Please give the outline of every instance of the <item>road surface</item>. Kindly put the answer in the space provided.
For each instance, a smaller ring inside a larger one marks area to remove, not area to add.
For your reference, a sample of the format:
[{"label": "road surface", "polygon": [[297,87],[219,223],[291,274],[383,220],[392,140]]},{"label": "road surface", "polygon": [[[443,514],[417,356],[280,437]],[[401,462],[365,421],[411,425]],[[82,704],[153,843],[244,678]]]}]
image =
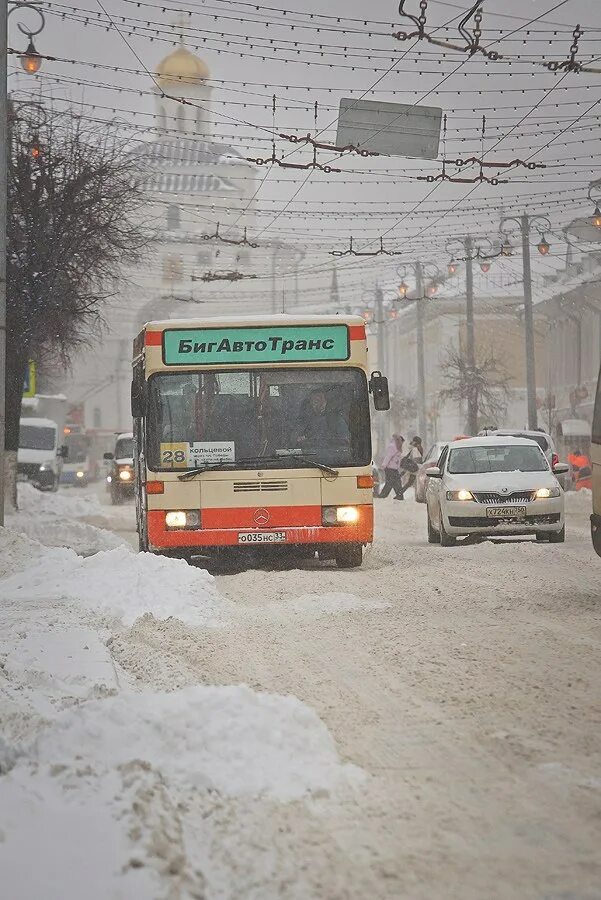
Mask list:
[{"label": "road surface", "polygon": [[[311,804],[247,804],[242,838],[227,802],[218,799],[204,814],[213,818],[213,883],[223,877],[233,889],[218,896],[269,898],[521,898],[588,900],[601,897],[601,593],[598,586],[601,561],[593,554],[588,533],[588,498],[570,495],[567,544],[541,546],[524,539],[444,549],[426,543],[425,508],[412,502],[380,501],[376,540],[360,570],[342,571],[312,563],[300,569],[246,571],[217,575],[219,588],[241,611],[236,627],[200,634],[176,621],[141,620],[112,641],[114,658],[142,685],[168,690],[194,684],[247,684],[257,690],[295,695],[315,710],[330,730],[342,759],[362,767],[368,777],[352,797],[315,799]],[[131,507],[107,511],[114,530],[133,541]]]}]

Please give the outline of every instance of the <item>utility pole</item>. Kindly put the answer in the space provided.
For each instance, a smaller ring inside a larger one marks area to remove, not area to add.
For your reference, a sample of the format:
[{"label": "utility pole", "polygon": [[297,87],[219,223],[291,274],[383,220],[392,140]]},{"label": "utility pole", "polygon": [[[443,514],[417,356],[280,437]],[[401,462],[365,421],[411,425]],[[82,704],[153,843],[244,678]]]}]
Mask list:
[{"label": "utility pole", "polygon": [[6,386],[6,257],[7,193],[7,166],[8,134],[7,97],[7,30],[8,8],[6,0],[0,0],[0,526],[4,525],[4,499],[5,485],[4,470],[5,436]]},{"label": "utility pole", "polygon": [[[378,369],[386,375],[386,364],[385,327],[384,314],[383,293],[381,288],[377,285],[375,291],[374,318],[377,330],[377,349]],[[385,443],[385,421],[383,416],[377,416],[377,444],[378,454],[381,455],[384,449]]]},{"label": "utility pole", "polygon": [[417,352],[417,399],[419,435],[423,441],[427,439],[426,394],[425,385],[425,361],[424,338],[424,309],[423,304],[424,300],[423,275],[422,263],[418,261],[414,266],[416,281],[416,291],[417,295],[416,306],[416,330]]},{"label": "utility pole", "polygon": [[528,429],[532,430],[537,428],[536,383],[535,352],[532,294],[532,283],[530,249],[530,220],[528,214],[523,214],[520,219],[522,243],[524,306],[525,338],[525,351],[527,398]]},{"label": "utility pole", "polygon": [[[474,318],[473,258],[473,240],[471,236],[466,236],[464,242],[466,262],[466,360],[470,377],[472,377],[476,367]],[[468,434],[475,435],[478,430],[478,408],[477,397],[471,382],[468,387],[467,408],[467,426]]]},{"label": "utility pole", "polygon": [[525,360],[528,428],[532,430],[536,428],[538,421],[536,383],[535,341],[534,332],[530,243],[532,225],[537,223],[540,230],[540,239],[537,247],[540,254],[545,257],[549,252],[550,246],[545,237],[545,232],[551,230],[551,225],[547,217],[540,215],[531,216],[525,213],[518,218],[508,217],[502,217],[499,229],[505,239],[501,252],[505,257],[513,255],[512,248],[507,237],[507,233],[504,227],[507,223],[512,223],[518,227],[521,235],[522,251],[525,340]]},{"label": "utility pole", "polygon": [[278,306],[276,292],[276,267],[277,249],[277,245],[273,244],[272,255],[271,278],[271,296],[272,314],[277,313]]}]

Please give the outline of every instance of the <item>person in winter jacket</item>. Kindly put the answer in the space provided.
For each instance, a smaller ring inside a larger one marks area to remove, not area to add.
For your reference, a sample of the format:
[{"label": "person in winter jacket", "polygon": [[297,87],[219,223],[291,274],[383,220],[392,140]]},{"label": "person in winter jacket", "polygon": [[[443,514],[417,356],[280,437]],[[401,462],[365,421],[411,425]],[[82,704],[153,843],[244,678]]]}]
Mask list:
[{"label": "person in winter jacket", "polygon": [[424,451],[422,442],[420,436],[414,436],[410,443],[410,449],[408,453],[402,457],[400,464],[400,468],[402,483],[401,493],[403,497],[408,488],[416,484],[416,474],[423,461]]},{"label": "person in winter jacket", "polygon": [[402,435],[394,433],[387,447],[381,464],[385,474],[385,482],[378,496],[385,499],[393,489],[395,493],[395,499],[403,499],[402,492],[402,485],[400,469],[404,439]]}]

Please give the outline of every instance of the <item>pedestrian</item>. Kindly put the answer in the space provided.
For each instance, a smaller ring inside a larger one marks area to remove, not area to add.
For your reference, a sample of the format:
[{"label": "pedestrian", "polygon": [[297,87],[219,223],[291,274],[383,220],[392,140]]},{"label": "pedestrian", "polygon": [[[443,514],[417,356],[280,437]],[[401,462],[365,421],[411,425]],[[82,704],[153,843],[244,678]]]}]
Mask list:
[{"label": "pedestrian", "polygon": [[[399,499],[404,499],[404,494],[408,488],[416,484],[416,475],[423,461],[424,453],[422,441],[419,436],[414,436],[410,443],[410,449],[407,455],[403,456],[400,463],[400,469],[402,485]],[[403,482],[403,475],[407,476]]]},{"label": "pedestrian", "polygon": [[395,493],[395,499],[403,499],[402,494],[402,484],[400,470],[400,466],[404,441],[404,437],[399,434],[393,434],[385,452],[382,462],[382,468],[384,469],[385,481],[383,486],[378,495],[379,498],[386,498],[393,489]]}]

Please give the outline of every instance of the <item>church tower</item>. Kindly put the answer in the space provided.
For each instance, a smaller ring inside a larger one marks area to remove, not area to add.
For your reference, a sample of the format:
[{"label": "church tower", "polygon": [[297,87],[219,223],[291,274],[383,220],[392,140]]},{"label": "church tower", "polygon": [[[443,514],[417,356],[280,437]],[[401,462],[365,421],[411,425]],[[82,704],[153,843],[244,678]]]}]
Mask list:
[{"label": "church tower", "polygon": [[[192,53],[184,46],[182,37],[179,47],[160,62],[156,70],[156,120],[159,134],[171,134],[176,131],[183,136],[191,137],[195,136],[210,141],[212,134],[210,72],[208,67],[204,61]],[[179,103],[178,99],[190,100],[190,105]]]}]

